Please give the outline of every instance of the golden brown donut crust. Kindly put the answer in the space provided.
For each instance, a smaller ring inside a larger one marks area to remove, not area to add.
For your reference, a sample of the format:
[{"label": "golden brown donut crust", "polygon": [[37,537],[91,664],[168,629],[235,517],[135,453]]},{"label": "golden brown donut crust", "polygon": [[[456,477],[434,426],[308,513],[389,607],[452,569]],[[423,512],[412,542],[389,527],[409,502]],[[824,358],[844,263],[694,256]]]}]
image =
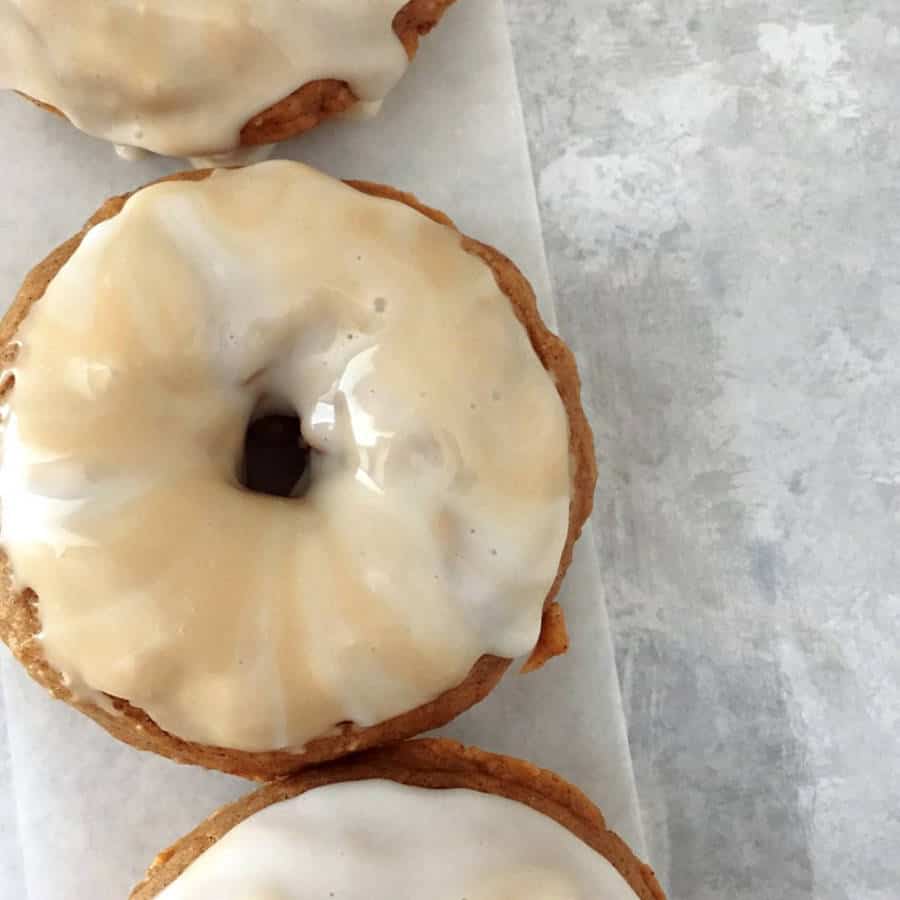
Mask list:
[{"label": "golden brown donut crust", "polygon": [[[74,697],[56,670],[46,661],[37,637],[41,629],[38,597],[30,589],[14,592],[9,560],[0,549],[0,636],[31,676],[57,698],[66,701],[96,721],[113,736],[141,750],[152,751],[175,760],[258,780],[267,780],[352,753],[405,739],[443,725],[490,694],[510,664],[510,660],[485,655],[477,662],[464,681],[428,703],[369,728],[341,722],[331,733],[313,740],[301,751],[281,750],[257,752],[221,748],[183,740],[161,729],[145,712],[121,698],[108,697],[114,711]],[[510,301],[543,365],[552,375],[569,417],[573,482],[568,533],[556,579],[548,593],[539,641],[525,668],[536,669],[553,656],[566,651],[568,644],[563,613],[554,599],[571,560],[574,544],[591,510],[596,477],[592,435],[580,402],[580,384],[573,357],[567,347],[542,323],[531,286],[511,261],[494,249],[467,237],[462,238],[464,249],[481,257],[492,268],[498,285]],[[29,273],[9,311],[0,322],[0,365],[10,366],[16,357],[16,333],[33,305],[44,295],[46,288],[92,227],[118,214],[130,194],[109,198],[78,234],[55,249]],[[364,193],[404,203],[439,223],[454,227],[448,216],[422,205],[415,197],[386,186],[357,181],[347,183]],[[206,179],[212,170],[177,173],[159,181]],[[10,376],[0,387],[0,401],[12,388],[15,380]]]},{"label": "golden brown donut crust", "polygon": [[665,900],[665,896],[651,868],[639,860],[621,838],[607,828],[602,813],[581,791],[555,774],[515,758],[494,754],[444,739],[427,739],[407,742],[369,752],[272,783],[218,810],[200,825],[157,856],[140,884],[133,889],[129,900],[151,900],[170,884],[199,856],[242,821],[274,803],[286,800],[318,787],[350,781],[385,779],[406,785],[431,789],[469,789],[518,801],[555,820],[603,856],[618,870],[641,900]]},{"label": "golden brown donut crust", "polygon": [[[305,84],[283,99],[252,117],[240,130],[240,146],[254,146],[279,142],[299,135],[315,127],[321,122],[345,112],[357,103],[358,99],[346,82],[336,79],[319,79]],[[446,10],[456,0],[410,0],[396,14],[393,21],[393,30],[403,45],[411,61],[417,52],[420,37],[429,33],[439,22]],[[41,108],[64,117],[64,113],[47,102],[22,94]]]}]

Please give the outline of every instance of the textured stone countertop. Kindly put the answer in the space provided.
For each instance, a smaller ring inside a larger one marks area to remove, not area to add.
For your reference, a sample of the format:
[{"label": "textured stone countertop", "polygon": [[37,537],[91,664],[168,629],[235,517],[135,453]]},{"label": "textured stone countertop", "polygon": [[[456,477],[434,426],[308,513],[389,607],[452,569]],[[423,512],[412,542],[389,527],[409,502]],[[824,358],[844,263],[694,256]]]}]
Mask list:
[{"label": "textured stone countertop", "polygon": [[898,899],[900,891],[900,435],[900,3],[889,0],[507,0],[561,330],[579,355],[602,464],[595,522],[651,859],[674,900]]}]

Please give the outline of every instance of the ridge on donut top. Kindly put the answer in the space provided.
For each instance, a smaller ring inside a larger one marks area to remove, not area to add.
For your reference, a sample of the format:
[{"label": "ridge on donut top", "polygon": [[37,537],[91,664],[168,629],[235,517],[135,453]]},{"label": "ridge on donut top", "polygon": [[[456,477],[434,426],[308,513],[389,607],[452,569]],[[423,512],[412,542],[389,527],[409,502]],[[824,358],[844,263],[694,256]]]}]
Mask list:
[{"label": "ridge on donut top", "polygon": [[0,88],[15,89],[50,112],[58,113],[89,134],[115,143],[125,157],[145,150],[167,155],[236,162],[250,158],[250,150],[294,137],[337,115],[366,116],[375,114],[416,53],[420,38],[436,26],[453,0],[296,0],[249,4],[236,0],[159,0],[150,4],[133,0],[61,4],[52,0],[30,0],[25,6],[13,0],[0,0],[0,16],[5,44],[0,60]]},{"label": "ridge on donut top", "polygon": [[[34,678],[126,742],[176,759],[255,778],[267,778],[441,726],[488,694],[516,656],[535,669],[568,645],[557,593],[591,504],[596,476],[591,435],[579,399],[579,382],[571,352],[542,324],[529,283],[503,254],[459,233],[447,217],[392,188],[361,182],[344,184],[297,163],[273,162],[242,169],[183,173],[106,203],[83,229],[32,270],[1,326],[4,418],[0,486],[5,583],[0,596],[0,635]],[[288,466],[286,480],[259,480],[275,466]]]},{"label": "ridge on donut top", "polygon": [[558,776],[517,759],[434,739],[411,741],[375,750],[267,785],[222,808],[159,855],[131,894],[132,900],[299,900],[310,897],[339,897],[345,900],[394,900],[398,898],[437,898],[475,900],[666,900],[653,872],[605,822],[602,814],[584,794]]}]

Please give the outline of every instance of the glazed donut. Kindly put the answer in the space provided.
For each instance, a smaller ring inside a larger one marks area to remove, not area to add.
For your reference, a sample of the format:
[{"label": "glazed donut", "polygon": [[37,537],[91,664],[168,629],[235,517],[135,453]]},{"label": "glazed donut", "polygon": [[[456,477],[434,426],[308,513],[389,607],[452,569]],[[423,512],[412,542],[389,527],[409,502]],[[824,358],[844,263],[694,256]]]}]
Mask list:
[{"label": "glazed donut", "polygon": [[[444,216],[387,187],[342,183],[297,163],[271,162],[243,169],[181,174],[107,203],[84,230],[32,271],[0,329],[5,362],[0,543],[6,556],[0,634],[36,679],[133,745],[185,761],[262,779],[441,725],[488,693],[513,658],[531,652],[533,667],[565,648],[565,628],[554,598],[591,505],[595,476],[591,436],[579,402],[577,374],[570,353],[540,322],[532,292],[514,266],[496,251],[460,235]],[[294,467],[281,487],[261,484],[250,449],[254,432],[263,431],[263,471],[281,442]]]},{"label": "glazed donut", "polygon": [[279,0],[250,4],[237,0],[157,0],[153,3],[128,0],[62,4],[48,0],[0,0],[0,29],[5,43],[0,59],[0,87],[17,90],[49,110],[60,113],[85,132],[115,143],[126,156],[137,148],[167,155],[237,161],[235,150],[285,140],[339,114],[372,115],[402,75],[417,49],[419,37],[434,28],[453,0],[305,0]]},{"label": "glazed donut", "polygon": [[297,900],[308,897],[333,897],[345,900],[390,900],[420,896],[475,900],[666,900],[654,874],[605,823],[602,814],[580,791],[557,776],[520,761],[441,740],[423,740],[401,744],[272,784],[222,809],[159,856],[131,895],[132,900]]}]

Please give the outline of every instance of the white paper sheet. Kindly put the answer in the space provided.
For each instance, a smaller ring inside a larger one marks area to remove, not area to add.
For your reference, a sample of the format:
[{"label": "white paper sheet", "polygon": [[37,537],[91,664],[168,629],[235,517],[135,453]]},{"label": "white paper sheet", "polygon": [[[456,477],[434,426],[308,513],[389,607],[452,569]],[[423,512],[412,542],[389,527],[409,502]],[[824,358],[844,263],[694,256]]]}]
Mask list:
[{"label": "white paper sheet", "polygon": [[[219,805],[252,789],[248,782],[172,763],[118,743],[89,721],[32,684],[4,648],[0,652],[0,715],[0,831],[0,897],[33,900],[122,900],[157,851],[185,832]],[[450,213],[464,231],[500,248],[518,262],[537,289],[545,319],[555,321],[516,82],[502,0],[461,0],[429,39],[402,85],[387,101],[382,117],[369,123],[336,123],[279,149],[278,154],[308,161],[334,174],[391,183]],[[579,783],[603,808],[611,825],[640,853],[643,843],[606,614],[590,530],[582,538],[562,596],[572,635],[571,653],[532,676],[509,675],[490,699],[446,729],[451,736],[492,749],[530,758]],[[176,162],[156,159],[133,164],[121,162],[108,147],[81,134],[9,93],[0,95],[0,147],[4,164],[0,177],[0,298],[9,303],[28,268],[74,231],[108,194],[123,192],[181,166]]]}]

